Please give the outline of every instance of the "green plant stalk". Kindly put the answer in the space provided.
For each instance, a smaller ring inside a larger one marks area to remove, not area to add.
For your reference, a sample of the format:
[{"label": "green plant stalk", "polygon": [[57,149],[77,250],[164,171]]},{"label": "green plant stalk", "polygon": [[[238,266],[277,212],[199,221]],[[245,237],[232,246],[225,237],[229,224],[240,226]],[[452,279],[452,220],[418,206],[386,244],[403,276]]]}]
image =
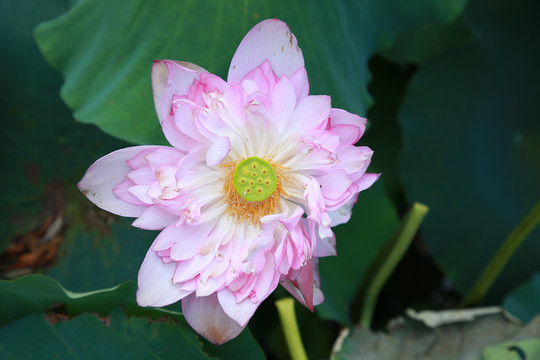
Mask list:
[{"label": "green plant stalk", "polygon": [[508,262],[523,241],[538,224],[540,221],[540,200],[532,209],[517,227],[513,231],[504,242],[473,287],[462,302],[461,307],[467,307],[478,304],[489,290]]},{"label": "green plant stalk", "polygon": [[307,360],[307,356],[301,339],[294,308],[294,299],[290,297],[278,300],[275,303],[278,311],[289,352],[293,360]]},{"label": "green plant stalk", "polygon": [[369,278],[363,298],[360,317],[360,324],[366,329],[370,328],[374,310],[378,296],[380,291],[407,250],[429,209],[427,206],[419,203],[414,203],[411,209],[402,220],[399,227],[391,238],[387,245],[381,252],[378,259],[379,261],[374,262],[375,266],[368,274],[374,274]]}]

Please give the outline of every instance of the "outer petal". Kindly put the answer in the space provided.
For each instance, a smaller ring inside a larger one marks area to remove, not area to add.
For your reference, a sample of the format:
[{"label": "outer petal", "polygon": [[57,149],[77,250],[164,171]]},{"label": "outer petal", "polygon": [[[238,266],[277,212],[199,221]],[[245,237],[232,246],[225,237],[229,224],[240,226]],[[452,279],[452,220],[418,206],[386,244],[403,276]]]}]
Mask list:
[{"label": "outer petal", "polygon": [[269,19],[261,22],[249,31],[242,41],[235,53],[231,62],[228,75],[228,82],[233,81],[239,83],[245,75],[259,66],[266,60],[270,62],[272,69],[278,78],[284,75],[290,78],[304,65],[304,59],[295,37],[290,31],[287,25],[283,22],[277,19]]},{"label": "outer petal", "polygon": [[141,152],[145,150],[159,147],[153,146],[136,146],[117,150],[99,159],[93,164],[89,168],[77,186],[84,195],[97,206],[116,215],[131,217],[139,217],[147,207],[132,204],[124,201],[114,194],[113,189],[125,180],[126,176],[132,169],[127,162]]},{"label": "outer petal", "polygon": [[191,327],[197,331],[201,335],[211,342],[217,345],[223,344],[239,335],[244,328],[235,321],[225,314],[217,298],[217,293],[204,297],[197,297],[193,294],[183,299],[182,304],[182,308],[184,316]]},{"label": "outer petal", "polygon": [[176,268],[176,262],[164,263],[162,259],[155,251],[150,249],[147,253],[138,274],[138,280],[137,301],[140,306],[165,306],[174,303],[190,294],[191,291],[180,290],[180,286],[172,283],[172,278]]},{"label": "outer petal", "polygon": [[348,222],[351,218],[352,212],[353,207],[357,200],[359,194],[355,194],[354,196],[350,198],[347,202],[337,209],[332,211],[328,212],[332,222],[332,227]]},{"label": "outer petal", "polygon": [[195,79],[199,77],[200,72],[206,71],[204,69],[194,64],[186,62],[177,62],[169,60],[156,60],[154,62],[151,76],[155,107],[160,123],[171,114],[171,108],[172,98],[174,94],[181,95],[187,95],[189,88]]}]

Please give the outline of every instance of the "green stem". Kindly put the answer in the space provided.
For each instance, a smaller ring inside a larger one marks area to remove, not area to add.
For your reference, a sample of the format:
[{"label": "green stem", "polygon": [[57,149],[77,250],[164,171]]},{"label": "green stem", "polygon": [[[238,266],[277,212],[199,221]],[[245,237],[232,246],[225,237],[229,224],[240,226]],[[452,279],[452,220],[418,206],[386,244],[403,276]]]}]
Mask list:
[{"label": "green stem", "polygon": [[290,298],[281,299],[275,302],[279,315],[287,344],[292,360],[307,360],[307,356],[301,339],[294,308],[294,299]]},{"label": "green stem", "polygon": [[478,304],[483,298],[506,265],[509,260],[523,241],[538,224],[540,221],[540,200],[522,221],[507,238],[475,284],[463,301],[461,307],[467,307]]},{"label": "green stem", "polygon": [[368,281],[366,285],[361,309],[360,322],[362,326],[366,329],[370,328],[374,310],[379,293],[408,248],[429,209],[427,206],[419,203],[414,203],[411,209],[402,220],[399,227],[383,250],[380,253],[372,268],[368,273]]}]

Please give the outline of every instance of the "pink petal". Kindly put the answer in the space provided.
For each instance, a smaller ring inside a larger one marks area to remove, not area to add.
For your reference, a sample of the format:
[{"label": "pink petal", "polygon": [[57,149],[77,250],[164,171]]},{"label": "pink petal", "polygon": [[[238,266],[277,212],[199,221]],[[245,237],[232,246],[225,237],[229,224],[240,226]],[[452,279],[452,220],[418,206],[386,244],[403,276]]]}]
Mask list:
[{"label": "pink petal", "polygon": [[275,121],[277,122],[277,127],[281,133],[291,120],[296,107],[296,96],[294,87],[286,77],[282,77],[275,85],[271,94],[272,102],[272,108],[270,109],[274,116]]},{"label": "pink petal", "polygon": [[299,102],[305,98],[309,93],[309,83],[306,68],[302,67],[289,79],[295,89],[297,102]]},{"label": "pink petal", "polygon": [[321,188],[321,192],[325,199],[336,199],[343,195],[349,188],[352,183],[352,181],[347,175],[344,170],[338,170],[331,173],[318,177],[317,178]]},{"label": "pink petal", "polygon": [[161,257],[154,251],[150,249],[147,253],[139,271],[138,278],[137,302],[141,306],[165,306],[174,303],[190,294],[192,292],[181,290],[179,285],[173,284],[172,279],[174,273],[176,269],[176,262],[164,263]]},{"label": "pink petal", "polygon": [[346,144],[353,145],[358,141],[363,134],[366,128],[366,119],[341,109],[332,108],[330,112],[330,122],[331,126],[330,130],[340,136],[342,144]]},{"label": "pink petal", "polygon": [[211,166],[215,166],[221,163],[223,159],[227,156],[231,148],[230,139],[225,136],[220,138],[213,144],[209,147],[206,157],[206,161],[207,165]]},{"label": "pink petal", "polygon": [[272,69],[278,78],[284,75],[290,78],[304,65],[304,59],[295,37],[284,22],[276,19],[269,19],[261,22],[249,31],[242,41],[235,53],[231,62],[228,75],[228,82],[232,81],[240,83],[246,74],[255,69],[266,60],[270,62]]},{"label": "pink petal", "polygon": [[173,114],[169,116],[164,118],[161,124],[163,132],[168,142],[177,149],[178,149],[184,152],[189,152],[193,148],[201,145],[200,142],[190,137],[180,130],[176,124]]},{"label": "pink petal", "polygon": [[179,217],[169,213],[165,211],[158,206],[154,205],[149,207],[133,222],[132,226],[147,230],[161,230],[174,223],[178,221]]},{"label": "pink petal", "polygon": [[152,77],[152,85],[155,107],[160,123],[163,123],[164,119],[171,115],[171,110],[172,99],[174,94],[181,95],[187,95],[189,88],[199,76],[204,70],[196,65],[186,62],[177,62],[169,60],[156,60],[153,65],[151,77]]},{"label": "pink petal", "polygon": [[266,59],[261,65],[247,74],[242,80],[241,86],[247,94],[251,94],[257,92],[269,95],[275,84],[278,80],[276,76],[272,70],[270,62]]},{"label": "pink petal", "polygon": [[370,187],[376,182],[381,175],[382,174],[371,173],[367,173],[363,175],[359,181],[355,182],[359,187],[358,191],[362,191],[369,188]]},{"label": "pink petal", "polygon": [[84,195],[97,206],[116,215],[131,217],[137,217],[142,214],[146,207],[132,204],[121,200],[113,191],[114,188],[125,180],[127,174],[133,170],[128,164],[127,161],[143,151],[149,149],[158,147],[152,146],[136,146],[115,151],[99,159],[93,164],[89,168],[77,186]]},{"label": "pink petal", "polygon": [[347,174],[351,174],[361,172],[362,175],[367,169],[371,161],[372,156],[374,152],[368,147],[364,146],[342,145],[338,150],[337,154],[338,156],[339,162],[335,165],[335,169],[341,169],[345,170]]},{"label": "pink petal", "polygon": [[254,313],[258,306],[259,306],[260,302],[255,303],[248,298],[238,303],[237,303],[233,292],[229,288],[225,288],[217,292],[217,297],[222,308],[225,313],[235,321],[242,326],[246,326],[248,322]]},{"label": "pink petal", "polygon": [[184,316],[191,327],[201,335],[211,342],[217,345],[223,344],[239,335],[244,328],[235,321],[225,314],[218,300],[216,293],[205,297],[197,297],[193,294],[183,299],[182,304],[182,309]]},{"label": "pink petal", "polygon": [[130,188],[135,185],[135,183],[129,179],[127,177],[123,182],[117,185],[113,190],[114,194],[122,200],[126,202],[130,203],[134,205],[142,206],[146,207],[147,205],[138,199],[129,192],[129,188]]},{"label": "pink petal", "polygon": [[331,107],[331,100],[329,96],[320,95],[316,96],[309,96],[303,99],[297,106],[294,114],[287,128],[287,133],[302,132],[307,132],[320,126],[328,119]]},{"label": "pink petal", "polygon": [[306,264],[299,269],[298,274],[294,280],[292,281],[288,279],[282,282],[282,286],[292,294],[292,295],[309,309],[313,311],[313,307],[314,305],[313,300],[314,278],[314,269],[313,258],[311,258]]},{"label": "pink petal", "polygon": [[[204,241],[214,226],[213,224],[195,225],[190,225],[185,223],[178,226],[171,226],[160,233],[152,245],[151,248],[156,251],[164,250],[169,248],[175,244],[182,244],[186,249],[195,247],[192,250],[193,254],[197,253],[198,243]],[[194,239],[199,240],[194,243]]]}]

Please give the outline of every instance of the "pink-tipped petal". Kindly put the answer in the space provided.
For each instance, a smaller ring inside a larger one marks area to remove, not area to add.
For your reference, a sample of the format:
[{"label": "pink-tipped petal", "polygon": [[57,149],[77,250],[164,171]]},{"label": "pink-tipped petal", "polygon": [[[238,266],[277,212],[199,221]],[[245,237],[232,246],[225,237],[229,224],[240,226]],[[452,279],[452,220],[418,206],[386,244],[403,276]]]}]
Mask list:
[{"label": "pink-tipped petal", "polygon": [[342,144],[353,144],[357,142],[363,134],[365,132],[367,120],[359,116],[340,109],[333,108],[330,112],[330,117],[331,131],[341,136],[342,138]]},{"label": "pink-tipped petal", "polygon": [[99,159],[91,165],[78,185],[79,190],[91,201],[100,208],[120,216],[139,217],[147,207],[132,204],[122,200],[113,192],[114,188],[125,180],[127,174],[133,170],[128,164],[127,161],[134,157],[142,151],[157,147],[151,146],[136,146],[117,150]]},{"label": "pink-tipped petal", "polygon": [[291,32],[287,24],[277,19],[269,19],[259,23],[249,31],[242,41],[235,53],[231,62],[228,75],[228,82],[232,81],[240,83],[246,74],[255,69],[266,60],[270,62],[272,69],[278,78],[284,75],[290,78],[304,65],[304,61],[302,53],[297,44],[296,38]]},{"label": "pink-tipped petal", "polygon": [[176,216],[165,211],[158,206],[154,205],[147,208],[132,224],[132,226],[147,230],[161,230],[174,223],[179,220],[179,216]]},{"label": "pink-tipped petal", "polygon": [[150,249],[147,253],[139,271],[138,278],[137,302],[141,306],[165,306],[176,302],[189,295],[192,291],[187,291],[181,290],[180,286],[173,284],[172,280],[176,267],[176,263],[172,262],[168,263],[164,263],[161,257],[155,251]]},{"label": "pink-tipped petal", "polygon": [[152,85],[155,107],[160,123],[163,123],[164,119],[171,115],[171,104],[173,95],[186,95],[190,87],[204,69],[194,64],[186,62],[179,62],[168,60],[156,60],[153,65],[151,77],[152,77]]},{"label": "pink-tipped petal", "polygon": [[209,147],[206,157],[206,161],[207,165],[211,166],[215,166],[221,163],[221,162],[227,155],[231,148],[230,139],[225,136],[220,138],[213,144]]},{"label": "pink-tipped petal", "polygon": [[218,300],[216,293],[203,297],[197,297],[194,293],[182,300],[182,310],[185,318],[192,328],[198,333],[214,344],[219,345],[224,343],[238,336],[244,328],[228,316],[223,310]]}]

